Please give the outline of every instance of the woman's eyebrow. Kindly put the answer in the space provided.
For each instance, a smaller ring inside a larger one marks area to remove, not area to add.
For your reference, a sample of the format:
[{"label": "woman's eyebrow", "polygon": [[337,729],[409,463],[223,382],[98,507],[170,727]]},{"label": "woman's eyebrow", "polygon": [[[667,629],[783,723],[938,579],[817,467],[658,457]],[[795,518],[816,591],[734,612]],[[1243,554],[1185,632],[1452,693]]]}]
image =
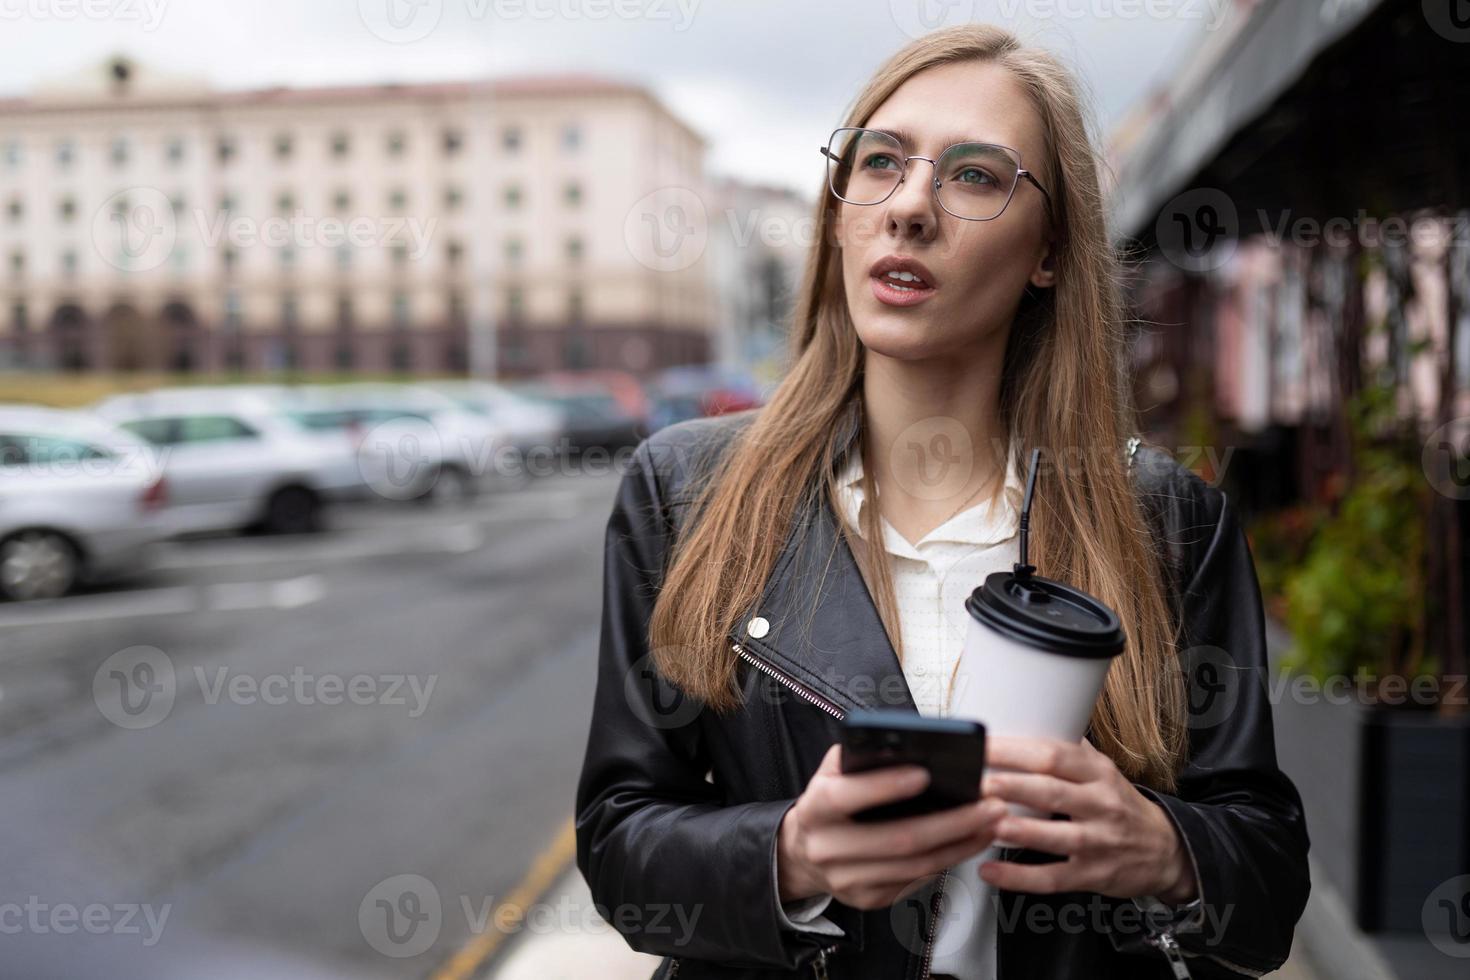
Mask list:
[{"label": "woman's eyebrow", "polygon": [[[882,133],[898,140],[900,144],[906,148],[913,148],[917,142],[912,133],[902,128],[873,128],[874,132]],[[947,147],[958,143],[969,142],[995,142],[990,140],[985,140],[963,135],[951,135],[941,138],[940,147]]]}]

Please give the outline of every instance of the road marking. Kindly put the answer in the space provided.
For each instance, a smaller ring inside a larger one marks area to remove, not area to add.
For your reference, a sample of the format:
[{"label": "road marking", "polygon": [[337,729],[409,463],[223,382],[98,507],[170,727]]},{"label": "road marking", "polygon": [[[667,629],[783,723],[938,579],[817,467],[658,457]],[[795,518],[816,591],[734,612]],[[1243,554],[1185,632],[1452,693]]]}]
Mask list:
[{"label": "road marking", "polygon": [[189,614],[211,611],[234,611],[264,609],[294,609],[320,601],[326,594],[325,579],[318,574],[289,579],[259,582],[222,583],[206,586],[182,586],[133,591],[117,595],[82,596],[15,603],[0,609],[0,629],[102,620]]},{"label": "road marking", "polygon": [[430,976],[428,980],[470,980],[502,944],[507,934],[521,922],[528,907],[540,900],[574,858],[576,847],[574,822],[568,817],[552,842],[535,860],[525,876],[489,919],[486,931],[474,935]]}]

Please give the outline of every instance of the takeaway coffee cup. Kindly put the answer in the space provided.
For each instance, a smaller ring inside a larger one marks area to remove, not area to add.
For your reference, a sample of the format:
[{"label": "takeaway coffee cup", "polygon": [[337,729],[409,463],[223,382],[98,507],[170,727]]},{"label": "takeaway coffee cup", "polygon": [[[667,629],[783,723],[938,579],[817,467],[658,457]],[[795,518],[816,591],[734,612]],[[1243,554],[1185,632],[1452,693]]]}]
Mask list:
[{"label": "takeaway coffee cup", "polygon": [[[1020,560],[1010,572],[993,572],[968,597],[965,607],[970,614],[950,714],[983,722],[989,735],[1041,736],[1073,741],[1082,739],[1111,662],[1124,649],[1124,634],[1117,614],[1094,597],[1074,587],[1039,576],[1026,560],[1030,510],[1039,452],[1034,450],[1020,520]],[[1032,809],[1013,804],[1011,812],[1037,817]]]}]

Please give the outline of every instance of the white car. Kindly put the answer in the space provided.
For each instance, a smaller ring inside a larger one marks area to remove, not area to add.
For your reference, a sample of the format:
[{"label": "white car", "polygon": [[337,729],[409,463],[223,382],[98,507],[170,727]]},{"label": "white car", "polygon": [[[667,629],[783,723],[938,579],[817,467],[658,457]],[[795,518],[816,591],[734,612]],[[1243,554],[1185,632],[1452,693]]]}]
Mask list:
[{"label": "white car", "polygon": [[177,533],[261,528],[275,533],[301,533],[320,529],[324,507],[332,501],[361,497],[367,490],[353,445],[340,433],[310,432],[286,415],[280,394],[271,389],[219,387],[165,389],[110,397],[92,407],[95,412],[155,445],[163,458],[170,491],[168,515]]},{"label": "white car", "polygon": [[[485,381],[435,382],[432,387],[468,410],[486,417],[502,428],[510,445],[514,447],[518,460],[523,463],[522,470],[535,465],[529,458],[535,454],[549,452],[555,448],[566,427],[567,419],[565,411],[519,394],[499,384]],[[507,474],[514,480],[516,474]]]},{"label": "white car", "polygon": [[145,567],[149,547],[166,535],[168,527],[158,519],[168,495],[160,457],[147,443],[89,414],[25,405],[0,405],[0,594],[9,599],[38,599],[62,596],[80,582],[96,582]]},{"label": "white car", "polygon": [[483,489],[502,484],[499,462],[508,444],[504,428],[495,421],[471,411],[441,393],[420,385],[356,383],[352,384],[310,386],[293,390],[287,401],[290,418],[315,431],[346,433],[357,448],[359,467],[373,491],[385,499],[455,502],[467,500]]}]

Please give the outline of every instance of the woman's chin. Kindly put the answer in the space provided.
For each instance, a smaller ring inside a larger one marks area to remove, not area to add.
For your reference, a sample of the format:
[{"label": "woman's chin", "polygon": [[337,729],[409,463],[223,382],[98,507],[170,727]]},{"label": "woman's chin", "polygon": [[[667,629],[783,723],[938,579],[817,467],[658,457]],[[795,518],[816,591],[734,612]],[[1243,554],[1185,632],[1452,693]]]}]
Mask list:
[{"label": "woman's chin", "polygon": [[927,320],[914,317],[898,321],[890,317],[880,316],[857,328],[858,335],[864,347],[873,353],[900,360],[921,360],[942,354],[946,346]]}]

